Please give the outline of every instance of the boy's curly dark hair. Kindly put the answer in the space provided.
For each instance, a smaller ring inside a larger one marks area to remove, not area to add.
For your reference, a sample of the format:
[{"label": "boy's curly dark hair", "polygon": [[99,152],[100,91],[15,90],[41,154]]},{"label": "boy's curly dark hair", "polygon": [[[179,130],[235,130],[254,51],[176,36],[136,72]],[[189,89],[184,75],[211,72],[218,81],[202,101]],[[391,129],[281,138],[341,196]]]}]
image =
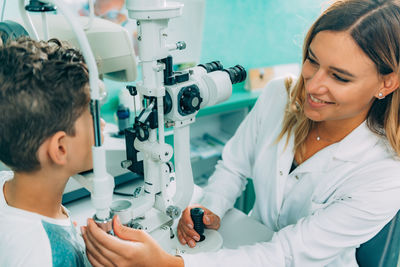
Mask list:
[{"label": "boy's curly dark hair", "polygon": [[69,135],[75,135],[74,123],[88,106],[90,99],[88,70],[81,53],[56,39],[49,40],[48,42],[36,41],[24,37],[10,42],[0,47],[0,160],[13,170],[17,172],[30,172],[40,169],[40,164],[37,158],[37,150],[43,142],[58,131],[64,131]]}]

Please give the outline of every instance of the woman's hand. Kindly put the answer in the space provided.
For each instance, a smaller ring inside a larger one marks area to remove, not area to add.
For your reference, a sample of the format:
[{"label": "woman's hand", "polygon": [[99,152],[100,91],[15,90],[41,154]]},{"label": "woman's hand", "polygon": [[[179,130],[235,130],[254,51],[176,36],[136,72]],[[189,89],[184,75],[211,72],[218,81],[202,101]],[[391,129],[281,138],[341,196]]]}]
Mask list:
[{"label": "woman's hand", "polygon": [[203,222],[206,228],[218,230],[220,226],[220,217],[215,214],[206,208],[200,205],[193,205],[187,207],[183,212],[177,228],[178,238],[181,244],[188,244],[189,247],[195,247],[196,241],[200,241],[200,236],[193,228],[193,222],[190,215],[190,209],[198,207],[204,210]]},{"label": "woman's hand", "polygon": [[117,237],[108,234],[99,228],[92,219],[89,219],[87,227],[82,227],[82,232],[86,247],[88,258],[91,263],[94,267],[101,266],[147,266],[174,266],[183,267],[184,263],[182,258],[171,255],[162,250],[156,242],[146,232],[126,227],[121,224],[117,216],[113,217],[113,227],[114,232]]}]

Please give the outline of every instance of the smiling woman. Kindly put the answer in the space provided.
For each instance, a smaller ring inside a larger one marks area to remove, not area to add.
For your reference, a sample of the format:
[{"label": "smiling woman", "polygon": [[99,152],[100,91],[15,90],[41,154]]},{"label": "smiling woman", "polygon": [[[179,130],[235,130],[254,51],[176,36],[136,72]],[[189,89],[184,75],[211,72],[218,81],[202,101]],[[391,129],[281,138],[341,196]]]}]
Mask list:
[{"label": "smiling woman", "polygon": [[323,15],[313,24],[306,37],[303,49],[303,63],[302,74],[290,92],[290,102],[280,138],[289,133],[288,138],[292,131],[295,136],[296,160],[301,163],[323,148],[344,138],[365,120],[372,131],[386,137],[398,155],[400,155],[400,148],[398,115],[400,96],[398,88],[399,84],[399,41],[400,27],[399,20],[400,12],[392,7],[400,4],[396,1],[370,1],[357,0],[353,1],[338,1],[325,11]]}]

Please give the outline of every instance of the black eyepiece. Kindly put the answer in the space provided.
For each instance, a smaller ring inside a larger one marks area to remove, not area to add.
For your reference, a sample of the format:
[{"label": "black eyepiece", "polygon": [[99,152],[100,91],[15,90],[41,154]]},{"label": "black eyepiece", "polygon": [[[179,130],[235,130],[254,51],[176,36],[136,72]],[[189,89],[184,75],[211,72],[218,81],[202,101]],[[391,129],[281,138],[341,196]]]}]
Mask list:
[{"label": "black eyepiece", "polygon": [[206,68],[207,73],[213,72],[214,71],[221,70],[223,69],[223,65],[219,62],[221,61],[214,61],[212,62],[203,64],[199,64],[198,66],[203,67],[205,70]]},{"label": "black eyepiece", "polygon": [[233,85],[234,84],[239,83],[245,80],[247,75],[246,70],[240,65],[236,65],[236,66],[226,69],[223,70],[228,73],[230,77],[230,79]]}]

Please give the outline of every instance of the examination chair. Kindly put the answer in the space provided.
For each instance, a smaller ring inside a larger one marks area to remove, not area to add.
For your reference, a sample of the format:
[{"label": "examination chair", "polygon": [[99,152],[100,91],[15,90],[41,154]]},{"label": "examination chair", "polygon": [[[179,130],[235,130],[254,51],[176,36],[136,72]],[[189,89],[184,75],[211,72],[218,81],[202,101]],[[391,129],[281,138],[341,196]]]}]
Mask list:
[{"label": "examination chair", "polygon": [[396,267],[398,262],[399,255],[400,249],[400,210],[393,219],[374,237],[370,240],[360,246],[356,251],[356,259],[360,267]]}]

